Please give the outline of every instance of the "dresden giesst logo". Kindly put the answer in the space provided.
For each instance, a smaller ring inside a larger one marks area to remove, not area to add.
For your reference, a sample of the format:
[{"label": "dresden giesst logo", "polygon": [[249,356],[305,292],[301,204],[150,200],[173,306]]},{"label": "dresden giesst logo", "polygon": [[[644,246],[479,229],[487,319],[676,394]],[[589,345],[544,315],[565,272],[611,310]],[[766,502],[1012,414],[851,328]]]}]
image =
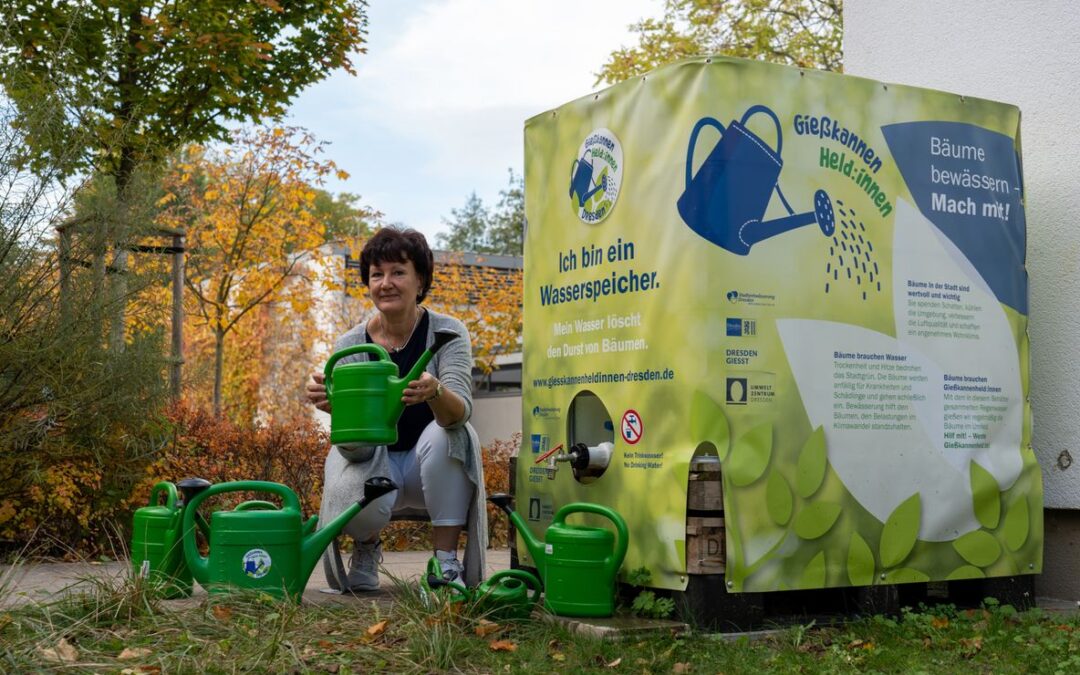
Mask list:
[{"label": "dresden giesst logo", "polygon": [[569,196],[572,207],[583,222],[592,224],[601,222],[612,210],[619,194],[622,176],[623,160],[621,145],[613,132],[605,128],[598,128],[589,133],[579,148],[570,166]]}]

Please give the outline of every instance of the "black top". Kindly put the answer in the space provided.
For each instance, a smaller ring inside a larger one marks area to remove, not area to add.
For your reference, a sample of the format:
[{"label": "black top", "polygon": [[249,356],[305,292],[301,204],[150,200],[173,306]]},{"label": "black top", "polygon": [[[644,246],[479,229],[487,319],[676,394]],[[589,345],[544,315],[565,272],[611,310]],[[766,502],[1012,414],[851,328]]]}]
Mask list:
[{"label": "black top", "polygon": [[[412,450],[426,426],[435,419],[433,412],[426,403],[406,406],[397,424],[398,441],[388,446],[388,451],[395,452]],[[407,344],[397,352],[389,351],[390,357],[398,369],[399,377],[405,377],[426,350],[426,338],[428,333],[429,313],[422,310],[423,314]],[[365,330],[366,342],[374,342]]]}]

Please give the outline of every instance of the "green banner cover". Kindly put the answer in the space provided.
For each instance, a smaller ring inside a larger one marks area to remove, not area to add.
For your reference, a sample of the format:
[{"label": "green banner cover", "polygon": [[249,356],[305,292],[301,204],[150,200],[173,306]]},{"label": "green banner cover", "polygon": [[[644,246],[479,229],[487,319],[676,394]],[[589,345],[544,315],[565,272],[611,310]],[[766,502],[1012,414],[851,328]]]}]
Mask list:
[{"label": "green banner cover", "polygon": [[[684,589],[687,581],[687,484],[694,455],[716,455],[721,465],[728,587],[735,592],[835,587],[1038,573],[1043,565],[1041,472],[1030,447],[1026,247],[1018,110],[1015,106],[847,76],[719,57],[681,61],[529,119],[525,127],[524,445],[518,460],[517,505],[539,539],[559,507],[578,500],[612,507],[629,524],[630,548],[621,573],[646,566],[656,588]],[[590,448],[588,460],[554,461],[577,443]],[[572,520],[603,527],[604,518],[581,515]]]}]

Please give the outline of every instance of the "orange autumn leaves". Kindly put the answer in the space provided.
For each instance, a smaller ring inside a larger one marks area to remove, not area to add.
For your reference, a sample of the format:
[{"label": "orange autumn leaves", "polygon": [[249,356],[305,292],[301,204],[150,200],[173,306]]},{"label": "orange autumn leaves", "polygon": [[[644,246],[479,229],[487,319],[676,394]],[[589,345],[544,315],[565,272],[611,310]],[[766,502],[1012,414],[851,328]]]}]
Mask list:
[{"label": "orange autumn leaves", "polygon": [[[318,189],[329,177],[348,177],[331,161],[321,157],[324,146],[302,129],[277,127],[237,131],[230,146],[214,150],[196,146],[189,147],[173,165],[165,178],[157,224],[187,231],[187,252],[185,281],[186,309],[191,344],[213,353],[213,408],[221,411],[226,365],[226,338],[252,325],[249,318],[270,305],[297,318],[307,316],[313,297],[305,271],[325,239],[325,226],[313,208]],[[251,376],[251,367],[238,370],[238,377]],[[260,340],[249,329],[246,338]]]}]

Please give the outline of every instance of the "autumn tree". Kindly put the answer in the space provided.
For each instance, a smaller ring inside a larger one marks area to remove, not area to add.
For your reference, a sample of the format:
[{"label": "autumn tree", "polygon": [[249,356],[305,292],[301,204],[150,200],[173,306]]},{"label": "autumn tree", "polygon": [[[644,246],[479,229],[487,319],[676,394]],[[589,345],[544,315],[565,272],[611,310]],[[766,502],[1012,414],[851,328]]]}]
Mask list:
[{"label": "autumn tree", "polygon": [[325,241],[325,227],[313,209],[317,189],[329,175],[347,176],[330,161],[319,158],[323,146],[302,129],[280,128],[237,131],[231,145],[216,150],[191,147],[166,177],[168,192],[162,201],[169,205],[158,221],[168,226],[187,228],[189,251],[185,279],[198,321],[212,333],[214,346],[213,409],[220,414],[226,338],[252,311],[268,303],[282,301],[304,304],[303,294],[289,292],[294,286],[307,282],[300,274],[301,264]]},{"label": "autumn tree", "polygon": [[[302,2],[210,0],[108,0],[57,2],[38,0],[7,0],[0,4],[0,85],[22,114],[18,122],[27,132],[26,160],[58,166],[69,174],[80,171],[98,172],[112,180],[119,208],[106,222],[91,223],[96,283],[104,284],[106,249],[113,248],[112,266],[120,273],[127,268],[127,246],[146,214],[132,212],[133,181],[140,165],[155,164],[187,143],[226,139],[230,123],[278,118],[301,90],[339,68],[352,72],[351,54],[363,50],[366,0],[306,0]],[[111,343],[122,347],[125,282],[123,273],[113,275],[116,306]],[[47,120],[27,113],[42,103],[53,112]],[[42,124],[62,127],[63,133],[38,133]]]},{"label": "autumn tree", "polygon": [[467,198],[462,208],[451,210],[451,216],[442,220],[449,228],[448,232],[437,235],[438,245],[445,250],[452,251],[521,256],[523,251],[524,229],[524,187],[521,175],[508,168],[509,179],[507,187],[500,191],[499,200],[494,210],[489,209],[474,191]]},{"label": "autumn tree", "polygon": [[665,0],[664,16],[660,19],[644,19],[630,28],[638,33],[638,45],[614,51],[601,69],[597,81],[612,84],[634,76],[639,76],[661,65],[686,57],[707,54],[724,54],[737,57],[761,59],[776,63],[835,71],[842,71],[842,0]]}]

